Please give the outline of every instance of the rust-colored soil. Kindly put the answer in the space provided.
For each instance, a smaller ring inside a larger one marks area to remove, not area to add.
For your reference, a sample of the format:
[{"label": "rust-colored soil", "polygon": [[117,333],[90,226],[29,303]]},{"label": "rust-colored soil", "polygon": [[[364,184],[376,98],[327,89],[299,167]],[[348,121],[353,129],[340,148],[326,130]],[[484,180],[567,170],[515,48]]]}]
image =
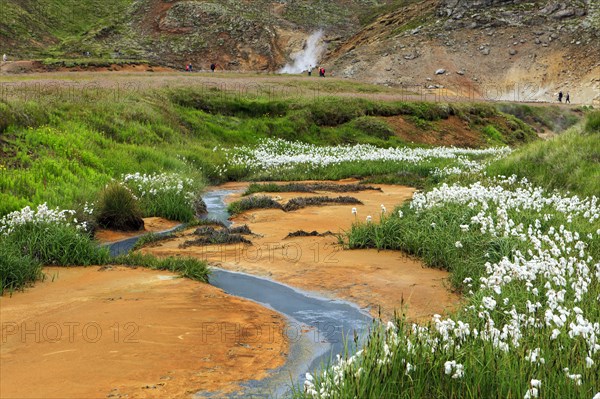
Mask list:
[{"label": "rust-colored soil", "polygon": [[382,117],[381,119],[387,122],[394,130],[397,136],[406,141],[437,146],[454,146],[475,148],[485,145],[481,133],[475,131],[470,128],[468,123],[455,116],[451,116],[446,119],[433,122],[429,122],[428,128],[420,128],[404,117],[400,116],[394,116],[390,117]]},{"label": "rust-colored soil", "polygon": [[0,352],[0,397],[5,398],[173,398],[190,397],[198,391],[218,391],[216,398],[236,390],[240,382],[267,376],[268,370],[283,365],[288,348],[287,342],[283,339],[284,319],[278,314],[255,303],[227,295],[214,286],[176,277],[171,273],[120,267],[105,269],[89,267],[85,268],[46,268],[47,279],[26,292],[0,298],[2,341]]},{"label": "rust-colored soil", "polygon": [[[459,297],[448,290],[446,284],[447,272],[425,267],[421,262],[396,251],[356,250],[342,250],[335,237],[306,237],[285,239],[288,233],[298,230],[338,233],[348,229],[355,220],[351,212],[353,205],[330,205],[322,207],[310,207],[288,213],[275,209],[249,211],[233,219],[236,225],[247,224],[257,236],[248,237],[253,242],[252,246],[237,245],[215,246],[193,246],[183,249],[178,246],[185,241],[194,239],[192,230],[182,233],[179,238],[142,250],[159,256],[178,255],[189,255],[207,259],[224,268],[268,277],[295,287],[317,292],[328,297],[348,300],[370,309],[371,313],[376,316],[380,307],[384,318],[390,318],[395,310],[405,306],[407,314],[412,320],[424,320],[436,313],[441,313],[458,305]],[[391,212],[400,203],[410,198],[414,190],[408,187],[380,185],[384,192],[369,191],[342,194],[356,197],[365,203],[361,206],[356,206],[358,213],[357,220],[364,221],[368,214],[377,220],[381,212],[381,203]],[[303,193],[274,193],[268,194],[282,202],[293,197],[315,195]],[[240,183],[236,183],[222,188],[240,188]],[[340,193],[318,193],[335,196]]]}]

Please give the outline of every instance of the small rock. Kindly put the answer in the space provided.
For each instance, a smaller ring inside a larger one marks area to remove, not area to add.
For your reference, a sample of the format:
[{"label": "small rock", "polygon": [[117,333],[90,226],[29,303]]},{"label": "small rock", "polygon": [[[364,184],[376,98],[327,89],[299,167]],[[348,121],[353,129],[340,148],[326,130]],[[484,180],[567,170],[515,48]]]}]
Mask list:
[{"label": "small rock", "polygon": [[466,73],[462,70],[460,70],[456,72],[457,74],[461,75],[461,76],[465,74]]},{"label": "small rock", "polygon": [[484,55],[489,55],[490,53],[490,49],[486,47],[487,48],[482,49],[481,52]]},{"label": "small rock", "polygon": [[538,45],[541,44],[541,41],[537,36],[534,41],[534,43]]},{"label": "small rock", "polygon": [[440,69],[436,70],[435,74],[437,75],[441,75],[446,73],[446,70],[444,69]]},{"label": "small rock", "polygon": [[511,56],[516,54],[517,52],[516,50],[511,48],[510,50],[509,48],[509,53]]}]

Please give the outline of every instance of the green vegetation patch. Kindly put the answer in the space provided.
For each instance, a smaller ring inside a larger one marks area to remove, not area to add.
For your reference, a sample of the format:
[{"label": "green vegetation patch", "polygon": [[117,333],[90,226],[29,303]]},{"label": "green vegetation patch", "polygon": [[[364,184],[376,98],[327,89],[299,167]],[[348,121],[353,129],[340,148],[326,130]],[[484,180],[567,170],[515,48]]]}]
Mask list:
[{"label": "green vegetation patch", "polygon": [[208,283],[210,272],[206,262],[194,258],[176,257],[158,258],[154,256],[137,252],[133,252],[111,259],[110,264],[137,267],[145,267],[154,270],[164,270],[179,274],[180,276],[205,283]]},{"label": "green vegetation patch", "polygon": [[318,196],[314,197],[298,197],[290,199],[283,207],[283,211],[290,212],[307,207],[314,206],[322,206],[332,204],[355,204],[362,205],[363,203],[359,200],[353,197],[347,196],[330,197],[326,196]]},{"label": "green vegetation patch", "polygon": [[526,178],[538,185],[550,190],[571,191],[584,196],[597,195],[600,191],[600,141],[597,134],[582,134],[580,128],[573,128],[550,140],[533,143],[518,149],[505,158],[496,161],[489,165],[486,170],[488,175],[502,175],[509,176],[514,174],[522,178]]}]

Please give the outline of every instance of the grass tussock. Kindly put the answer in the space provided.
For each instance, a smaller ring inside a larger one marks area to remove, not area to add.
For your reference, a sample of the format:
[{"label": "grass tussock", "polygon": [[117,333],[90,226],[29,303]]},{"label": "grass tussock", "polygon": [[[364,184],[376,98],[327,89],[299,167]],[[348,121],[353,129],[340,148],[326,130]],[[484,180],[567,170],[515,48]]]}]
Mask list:
[{"label": "grass tussock", "polygon": [[247,225],[230,228],[225,228],[217,229],[212,226],[202,226],[194,231],[194,235],[200,236],[199,238],[192,240],[185,241],[181,246],[183,249],[192,246],[227,244],[233,244],[242,243],[252,245],[251,241],[244,237],[244,235],[252,235],[253,233]]},{"label": "grass tussock", "polygon": [[285,239],[289,238],[304,237],[318,237],[331,236],[336,235],[330,231],[325,231],[327,232],[320,233],[316,231],[309,232],[302,230],[296,230],[298,231],[288,233],[288,234],[285,238]]},{"label": "grass tussock", "polygon": [[123,185],[118,183],[111,183],[101,192],[96,211],[97,212],[96,219],[99,226],[103,228],[122,231],[137,231],[143,229],[144,225],[141,212],[137,200],[131,191]]},{"label": "grass tussock", "polygon": [[333,204],[355,204],[362,205],[363,203],[359,200],[353,197],[347,196],[330,197],[326,196],[318,196],[316,197],[299,197],[290,199],[283,207],[283,211],[289,212],[311,206],[321,206]]},{"label": "grass tussock", "polygon": [[216,219],[210,218],[199,218],[201,219],[196,219],[192,221],[185,224],[183,228],[190,228],[198,226],[215,226],[224,228],[228,226],[222,221]]},{"label": "grass tussock", "polygon": [[232,215],[236,215],[245,211],[255,209],[281,209],[283,208],[281,204],[273,199],[267,196],[252,196],[234,202],[228,205],[228,212]]},{"label": "grass tussock", "polygon": [[165,241],[173,239],[177,237],[176,233],[171,232],[166,234],[150,233],[144,235],[139,238],[136,242],[132,250],[136,250],[141,248],[150,246],[154,246],[161,242],[161,241]]},{"label": "grass tussock", "polygon": [[228,244],[237,244],[239,243],[251,245],[252,242],[240,234],[231,234],[227,232],[223,231],[216,231],[211,234],[203,236],[193,240],[187,240],[179,246],[182,248],[187,248],[193,246],[215,245]]}]

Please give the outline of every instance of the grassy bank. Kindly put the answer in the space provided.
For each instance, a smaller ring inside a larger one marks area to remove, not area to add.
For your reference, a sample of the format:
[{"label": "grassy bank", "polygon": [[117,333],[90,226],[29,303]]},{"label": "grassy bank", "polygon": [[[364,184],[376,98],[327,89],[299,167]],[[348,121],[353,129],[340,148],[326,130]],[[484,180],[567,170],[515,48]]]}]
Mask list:
[{"label": "grassy bank", "polygon": [[[137,173],[145,174],[170,173],[193,179],[200,185],[202,181],[218,182],[268,176],[257,174],[251,175],[242,167],[224,168],[226,152],[216,148],[258,144],[261,139],[278,138],[320,145],[371,144],[381,148],[406,145],[379,116],[402,115],[416,120],[429,121],[458,116],[482,134],[489,128],[489,119],[505,118],[489,105],[458,105],[419,103],[393,103],[333,97],[311,98],[275,98],[259,93],[255,95],[223,92],[206,88],[192,89],[155,89],[135,90],[102,88],[93,85],[75,93],[67,87],[23,90],[8,101],[0,101],[0,139],[2,146],[0,185],[0,216],[28,205],[34,206],[46,202],[50,205],[71,208],[75,204],[91,200],[101,188],[113,179],[121,179],[123,175]],[[499,145],[508,142],[533,140],[535,133],[524,124],[505,117],[506,122],[495,128],[502,140],[489,143]],[[320,178],[339,178],[357,175],[391,175],[394,169],[375,167],[369,172],[360,172],[347,165],[346,170],[331,170],[327,173],[314,174]]]},{"label": "grassy bank", "polygon": [[[355,223],[344,239],[349,248],[372,248],[401,250],[419,257],[429,266],[449,270],[451,286],[464,296],[464,306],[446,317],[436,316],[428,325],[415,325],[401,317],[373,330],[366,345],[359,353],[339,360],[324,373],[313,376],[296,393],[297,397],[322,398],[370,397],[453,397],[468,398],[491,397],[600,397],[598,367],[600,360],[600,314],[597,305],[600,294],[600,210],[597,198],[583,198],[588,193],[597,194],[597,160],[584,154],[597,154],[596,114],[589,114],[587,122],[550,141],[527,146],[488,166],[488,176],[494,171],[516,170],[528,179],[472,176],[416,194],[412,201],[394,210]],[[592,145],[592,149],[581,149],[567,170],[554,169],[554,163],[581,145]],[[554,157],[534,157],[542,150],[560,153]],[[558,172],[559,177],[546,178],[542,170]],[[578,183],[566,187],[561,178]],[[577,179],[566,177],[569,173],[577,175]]]},{"label": "grassy bank", "polygon": [[600,195],[600,112],[596,111],[588,115],[584,124],[571,129],[552,140],[537,142],[517,150],[509,156],[490,165],[487,169],[488,174],[508,176],[514,174],[520,177],[525,177],[536,184],[542,187],[564,191],[569,191],[585,196]]}]

